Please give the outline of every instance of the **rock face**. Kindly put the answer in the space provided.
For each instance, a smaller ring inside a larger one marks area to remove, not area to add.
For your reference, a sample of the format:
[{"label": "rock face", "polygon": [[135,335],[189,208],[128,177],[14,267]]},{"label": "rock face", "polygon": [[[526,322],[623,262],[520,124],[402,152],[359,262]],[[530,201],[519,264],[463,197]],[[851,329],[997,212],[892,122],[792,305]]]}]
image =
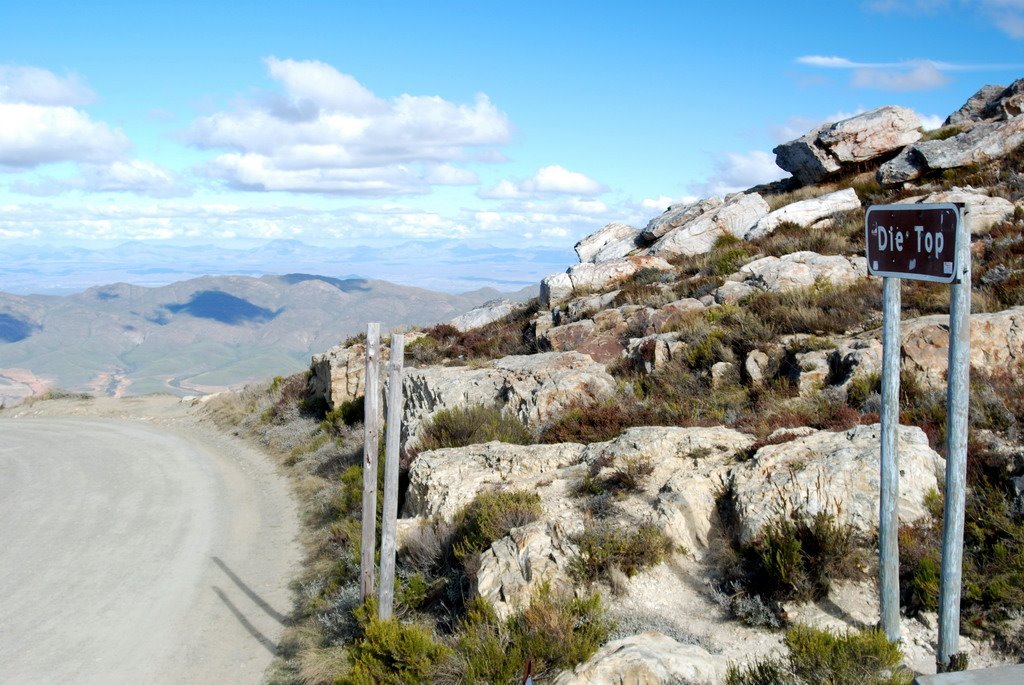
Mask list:
[{"label": "rock face", "polygon": [[920,121],[914,110],[892,106],[886,106],[837,122],[819,127],[799,138],[776,147],[773,151],[776,155],[776,162],[779,167],[791,173],[802,185],[815,183],[840,170],[842,165],[872,160],[917,141],[920,137]]},{"label": "rock face", "polygon": [[563,407],[576,401],[590,400],[613,394],[615,382],[602,365],[595,363],[589,356],[575,352],[552,353],[506,357],[495,361],[486,367],[473,369],[464,367],[433,367],[407,369],[403,377],[403,393],[405,400],[402,431],[403,441],[407,446],[414,443],[424,421],[442,410],[479,404],[500,406],[530,426],[538,426]]},{"label": "rock face", "polygon": [[762,218],[769,213],[769,206],[758,193],[732,195],[723,203],[669,229],[649,248],[648,254],[664,257],[669,257],[683,254],[687,255],[702,254],[710,251],[718,238],[726,234],[741,238]]},{"label": "rock face", "polygon": [[[365,380],[365,360],[366,348],[365,344],[355,344],[350,346],[339,345],[320,355],[316,355],[312,358],[311,371],[307,389],[311,397],[324,399],[332,410],[343,403],[363,396]],[[390,352],[387,346],[381,345],[381,359],[386,362],[389,358]],[[386,364],[381,364],[382,369],[386,368]]]},{"label": "rock face", "polygon": [[477,328],[496,321],[524,308],[524,304],[505,299],[489,301],[460,316],[456,317],[449,322],[454,327],[463,332]]},{"label": "rock face", "polygon": [[481,554],[480,565],[476,578],[475,592],[490,602],[499,618],[503,619],[529,606],[532,594],[540,584],[545,583],[557,594],[572,594],[573,584],[567,573],[570,561],[578,551],[559,522],[538,521],[527,525],[512,529],[507,536],[492,544],[490,548]]},{"label": "rock face", "polygon": [[985,233],[994,225],[1001,222],[1011,216],[1014,211],[1014,204],[1008,200],[1000,197],[993,197],[980,193],[969,187],[965,188],[955,187],[947,191],[939,192],[922,197],[912,197],[901,201],[905,203],[954,203],[961,202],[967,204],[970,232],[975,235]]},{"label": "rock face", "polygon": [[574,248],[581,262],[590,262],[595,263],[624,257],[637,248],[640,231],[630,226],[620,223],[611,223],[601,229],[578,242]]},{"label": "rock face", "polygon": [[811,285],[819,281],[826,281],[837,284],[852,283],[866,275],[866,259],[862,257],[848,257],[837,255],[822,255],[808,251],[801,251],[778,257],[764,257],[742,267],[740,271],[744,284],[764,291],[778,292]]},{"label": "rock face", "polygon": [[553,681],[557,685],[715,685],[724,681],[728,665],[723,657],[711,654],[701,646],[681,643],[663,634],[655,632],[648,632],[611,642],[604,646],[590,659],[573,670],[563,672]]},{"label": "rock face", "polygon": [[542,308],[547,309],[567,298],[577,291],[604,291],[616,283],[628,278],[641,269],[671,270],[672,266],[662,258],[641,255],[604,261],[599,263],[583,263],[572,266],[566,273],[549,276],[541,281],[540,301]]},{"label": "rock face", "polygon": [[[971,318],[971,344],[970,357],[972,368],[988,373],[1017,370],[1024,359],[1024,307],[1015,307],[1001,312],[973,314]],[[944,386],[948,362],[948,316],[942,314],[922,317],[904,322],[902,332],[902,368],[918,375],[923,382],[934,387]]]},{"label": "rock face", "polygon": [[[799,509],[812,516],[820,511],[836,514],[839,521],[850,524],[859,532],[868,533],[879,524],[879,465],[880,425],[859,426],[844,432],[819,431],[783,444],[766,446],[758,450],[751,460],[735,467],[730,474],[739,516],[740,537],[744,543],[756,538],[768,521],[779,513]],[[928,514],[923,503],[926,493],[936,488],[945,463],[930,447],[924,432],[916,427],[900,426],[898,440],[898,457],[901,476],[898,507],[901,520],[912,521]]]},{"label": "rock face", "polygon": [[1024,143],[1024,117],[1016,116],[1008,120],[977,124],[966,131],[945,140],[929,140],[912,145],[895,158],[880,167],[877,176],[879,182],[884,185],[893,185],[918,178],[929,170],[942,170],[987,162],[1005,156]]},{"label": "rock face", "polygon": [[408,494],[403,512],[404,517],[439,517],[450,520],[481,491],[500,487],[521,488],[535,478],[581,462],[586,448],[582,445],[570,443],[551,445],[513,445],[496,442],[459,448],[450,448],[424,452],[415,459],[410,470]]},{"label": "rock face", "polygon": [[745,239],[750,240],[772,233],[784,222],[792,223],[805,227],[809,227],[838,213],[858,209],[861,202],[852,188],[827,194],[819,197],[792,203],[770,213],[758,221],[756,225],[747,232]]},{"label": "rock face", "polygon": [[958,126],[971,124],[987,118],[987,111],[996,102],[1005,90],[1004,86],[996,85],[985,85],[969,98],[965,104],[955,112],[949,115],[943,125],[948,126],[954,125]]},{"label": "rock face", "polygon": [[723,205],[723,199],[719,197],[712,197],[695,202],[672,205],[664,213],[650,221],[641,234],[641,239],[648,243],[653,243],[670,231],[691,221]]}]

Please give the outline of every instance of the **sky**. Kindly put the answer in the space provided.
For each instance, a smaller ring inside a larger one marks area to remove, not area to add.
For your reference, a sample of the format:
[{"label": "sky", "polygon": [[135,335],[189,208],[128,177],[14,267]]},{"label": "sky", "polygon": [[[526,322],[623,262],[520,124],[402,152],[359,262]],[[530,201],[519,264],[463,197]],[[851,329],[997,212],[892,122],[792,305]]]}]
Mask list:
[{"label": "sky", "polygon": [[771,148],[821,123],[891,103],[911,107],[933,128],[985,83],[1007,84],[1024,75],[1024,0],[878,0],[867,2],[513,2],[376,2],[228,3],[184,0],[175,3],[9,2],[0,4],[0,243],[107,246],[130,240],[176,243],[245,244],[284,238],[315,244],[388,244],[440,240],[511,247],[566,246],[611,221],[642,225],[673,202],[735,191],[785,176],[774,164]]}]

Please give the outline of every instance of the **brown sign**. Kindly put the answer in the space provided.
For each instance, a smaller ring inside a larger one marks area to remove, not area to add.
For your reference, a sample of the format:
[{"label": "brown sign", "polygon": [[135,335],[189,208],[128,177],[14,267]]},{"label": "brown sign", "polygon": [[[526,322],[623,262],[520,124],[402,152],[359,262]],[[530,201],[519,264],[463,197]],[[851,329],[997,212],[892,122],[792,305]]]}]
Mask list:
[{"label": "brown sign", "polygon": [[882,205],[869,207],[865,220],[868,273],[872,275],[948,283],[954,282],[956,276],[955,261],[957,236],[959,231],[960,211],[954,203],[936,204]]}]

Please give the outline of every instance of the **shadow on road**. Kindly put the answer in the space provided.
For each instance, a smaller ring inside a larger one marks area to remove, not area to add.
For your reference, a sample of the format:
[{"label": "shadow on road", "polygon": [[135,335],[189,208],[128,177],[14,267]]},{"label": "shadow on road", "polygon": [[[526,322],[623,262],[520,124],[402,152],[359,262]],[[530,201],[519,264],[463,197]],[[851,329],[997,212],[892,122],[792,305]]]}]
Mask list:
[{"label": "shadow on road", "polygon": [[212,560],[247,597],[248,597],[268,615],[282,625],[288,625],[288,618],[277,611],[241,580],[219,557],[213,556]]},{"label": "shadow on road", "polygon": [[210,586],[220,599],[246,630],[251,635],[265,648],[273,655],[277,655],[277,645],[254,626],[249,621],[220,588],[215,586]]}]

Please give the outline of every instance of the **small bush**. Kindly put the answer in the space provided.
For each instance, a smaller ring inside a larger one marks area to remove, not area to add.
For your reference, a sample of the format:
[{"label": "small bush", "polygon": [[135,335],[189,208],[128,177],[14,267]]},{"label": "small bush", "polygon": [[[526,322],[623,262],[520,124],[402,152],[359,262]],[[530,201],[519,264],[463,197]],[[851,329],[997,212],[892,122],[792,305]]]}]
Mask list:
[{"label": "small bush", "polygon": [[384,621],[376,618],[377,612],[375,601],[370,601],[356,612],[363,635],[352,644],[350,651],[352,667],[350,672],[339,679],[339,683],[355,685],[405,685],[409,683],[431,682],[439,664],[449,657],[452,650],[436,640],[427,628],[417,625],[406,625],[395,619]]},{"label": "small bush", "polygon": [[527,660],[534,660],[535,680],[547,679],[586,660],[607,640],[612,626],[606,617],[598,595],[581,598],[557,596],[546,583],[535,590],[528,609],[501,621],[486,601],[478,598],[471,601],[455,635],[455,653],[441,682],[464,683],[519,683]]},{"label": "small bush", "polygon": [[588,527],[573,539],[580,552],[571,562],[569,571],[576,580],[589,583],[601,579],[610,580],[610,572],[614,567],[631,577],[643,569],[660,563],[673,547],[667,536],[652,524],[645,524],[635,528],[623,528],[601,522]]},{"label": "small bush", "polygon": [[909,685],[914,675],[902,666],[903,655],[898,645],[890,642],[882,631],[877,629],[853,630],[841,633],[798,625],[788,630],[784,641],[789,653],[782,659],[765,659],[744,667],[730,666],[726,681],[728,685]]},{"label": "small bush", "polygon": [[532,330],[531,319],[539,310],[539,301],[535,298],[524,307],[501,319],[472,330],[463,332],[448,324],[439,324],[425,330],[425,336],[411,342],[406,348],[406,360],[413,363],[426,364],[442,363],[465,364],[474,360],[489,360],[511,355],[533,354],[538,352]]},{"label": "small bush", "polygon": [[465,562],[467,558],[485,550],[494,542],[505,536],[513,528],[525,525],[538,519],[543,513],[539,495],[535,492],[517,491],[486,491],[479,494],[465,507],[456,514],[453,524],[455,529],[453,540],[454,556],[459,560]]},{"label": "small bush", "polygon": [[417,448],[421,451],[453,447],[462,447],[496,440],[512,444],[529,444],[533,441],[531,433],[518,419],[503,412],[499,408],[480,405],[463,408],[455,408],[438,412],[422,429]]}]

